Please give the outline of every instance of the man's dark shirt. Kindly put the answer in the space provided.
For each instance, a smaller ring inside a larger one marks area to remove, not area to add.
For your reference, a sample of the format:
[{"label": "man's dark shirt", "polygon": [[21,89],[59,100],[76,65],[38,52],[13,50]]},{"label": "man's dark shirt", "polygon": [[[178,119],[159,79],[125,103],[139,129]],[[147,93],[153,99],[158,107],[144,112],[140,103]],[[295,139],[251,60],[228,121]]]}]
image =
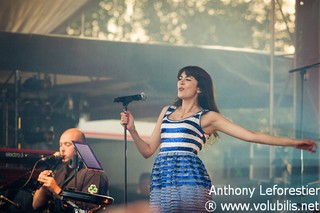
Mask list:
[{"label": "man's dark shirt", "polygon": [[[68,164],[61,166],[61,169],[54,173],[54,178],[59,186],[64,190],[71,190],[75,192],[81,192],[89,194],[108,195],[108,181],[107,177],[104,172],[95,171],[84,168],[80,168],[75,179],[75,170],[70,168]],[[86,210],[91,209],[96,204],[85,203],[87,202],[82,202],[74,200],[69,200],[81,209]],[[61,211],[58,206],[54,206],[55,211]],[[53,205],[57,205],[57,201],[55,201]]]}]

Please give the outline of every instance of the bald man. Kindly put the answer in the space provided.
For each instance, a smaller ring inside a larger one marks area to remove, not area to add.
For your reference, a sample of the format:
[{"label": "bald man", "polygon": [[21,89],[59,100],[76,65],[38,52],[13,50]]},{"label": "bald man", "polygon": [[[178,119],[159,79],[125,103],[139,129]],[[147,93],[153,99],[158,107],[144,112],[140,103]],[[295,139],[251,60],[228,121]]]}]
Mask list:
[{"label": "bald man", "polygon": [[[70,161],[77,153],[72,142],[73,141],[86,142],[85,135],[81,131],[75,128],[72,128],[65,131],[61,136],[59,142],[59,151],[62,157],[63,155],[62,161],[63,165],[58,171],[54,173],[50,170],[45,170],[40,173],[37,180],[43,185],[34,193],[32,205],[34,209],[42,210],[48,212],[62,212],[61,208],[60,195],[63,190],[71,189],[80,192],[103,195],[108,195],[108,180],[106,175],[102,172],[91,170],[81,167],[77,173],[77,178],[74,177],[76,172],[71,167]],[[88,208],[92,208],[92,205],[81,202],[74,202],[81,210],[88,210]],[[77,186],[75,180],[77,179]]]}]

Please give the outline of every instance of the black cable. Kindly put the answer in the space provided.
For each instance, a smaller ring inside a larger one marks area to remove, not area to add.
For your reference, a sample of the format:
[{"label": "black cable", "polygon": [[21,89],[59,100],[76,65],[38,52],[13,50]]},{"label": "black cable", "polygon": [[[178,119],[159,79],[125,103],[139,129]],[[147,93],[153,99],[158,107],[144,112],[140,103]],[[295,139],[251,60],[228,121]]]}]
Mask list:
[{"label": "black cable", "polygon": [[28,185],[33,175],[37,165],[41,160],[40,158],[38,161],[36,161],[32,169],[29,177],[25,183],[25,185],[24,183],[21,187],[17,188],[17,190],[21,190],[22,189]]}]

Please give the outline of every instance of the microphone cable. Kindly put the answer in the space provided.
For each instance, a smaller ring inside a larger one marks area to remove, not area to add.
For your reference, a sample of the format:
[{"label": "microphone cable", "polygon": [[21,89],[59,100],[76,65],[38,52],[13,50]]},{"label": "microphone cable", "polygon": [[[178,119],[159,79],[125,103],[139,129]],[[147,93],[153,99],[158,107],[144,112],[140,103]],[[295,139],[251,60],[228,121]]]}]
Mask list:
[{"label": "microphone cable", "polygon": [[[33,177],[35,171],[38,164],[38,163],[43,161],[41,157],[39,160],[37,160],[31,170],[32,171],[27,172],[29,173],[30,173],[30,174],[26,182],[20,187],[11,189],[12,190],[21,190],[27,186],[32,178],[32,175]],[[60,160],[58,160],[58,161],[55,165],[52,170],[56,169],[56,167],[60,164]],[[42,183],[40,187],[36,187],[39,188],[42,186]]]},{"label": "microphone cable", "polygon": [[22,189],[28,185],[34,173],[38,163],[42,160],[40,159],[36,161],[31,171],[28,179],[27,180],[21,187],[17,188],[17,190],[21,190]]},{"label": "microphone cable", "polygon": [[[60,158],[56,163],[50,170],[52,170],[52,174],[48,176],[54,177],[53,176],[53,172],[57,167],[60,163],[61,162]],[[37,189],[40,189],[42,187],[43,183],[39,183],[37,187]],[[41,161],[42,161],[42,159],[38,160]]]}]

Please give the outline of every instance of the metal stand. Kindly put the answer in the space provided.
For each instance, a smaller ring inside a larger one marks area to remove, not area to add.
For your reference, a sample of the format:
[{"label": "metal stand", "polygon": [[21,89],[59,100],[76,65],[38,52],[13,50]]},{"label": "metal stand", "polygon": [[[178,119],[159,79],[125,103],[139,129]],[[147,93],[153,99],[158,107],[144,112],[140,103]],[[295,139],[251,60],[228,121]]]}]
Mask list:
[{"label": "metal stand", "polygon": [[3,124],[1,132],[2,134],[2,141],[1,146],[4,147],[8,147],[9,144],[8,139],[8,107],[6,93],[7,95],[7,91],[8,90],[4,89],[2,91],[2,126]]},{"label": "metal stand", "polygon": [[21,144],[20,143],[20,134],[21,124],[21,120],[19,112],[20,106],[20,88],[21,80],[20,71],[18,70],[16,70],[15,75],[15,123],[14,140],[14,147],[16,148],[20,148]]},{"label": "metal stand", "polygon": [[[304,134],[303,124],[303,120],[304,116],[303,117],[304,107],[304,85],[305,75],[310,68],[314,68],[320,65],[320,61],[319,63],[317,63],[302,67],[290,70],[289,73],[298,72],[300,72],[301,84],[301,89],[300,87],[301,92],[300,109],[299,117],[300,115],[299,122],[299,134],[298,138],[302,139],[304,138],[303,134]],[[304,154],[303,150],[300,150],[300,160],[301,164],[300,173],[301,177],[300,178],[300,185],[303,186],[304,184]]]},{"label": "metal stand", "polygon": [[77,180],[77,176],[79,168],[79,160],[78,155],[73,155],[72,160],[72,167],[74,170],[75,186],[74,190],[78,189],[77,188],[78,181]]},{"label": "metal stand", "polygon": [[19,109],[20,87],[21,80],[20,76],[20,72],[21,71],[17,70],[16,71],[12,71],[11,73],[5,81],[4,84],[5,85],[9,84],[10,78],[14,78],[15,85],[14,90],[15,96],[14,103],[14,107],[15,111],[14,112],[15,120],[13,126],[14,124],[14,131],[12,135],[12,137],[13,141],[9,139],[9,115],[8,100],[7,96],[8,92],[9,89],[3,88],[2,91],[2,99],[1,97],[2,105],[2,123],[3,125],[1,131],[2,135],[1,140],[2,138],[2,144],[1,142],[2,147],[12,147],[17,148],[18,143],[19,121],[20,120],[19,115]]},{"label": "metal stand", "polygon": [[4,200],[6,202],[0,203],[0,207],[6,203],[7,202],[11,204],[17,208],[18,209],[22,208],[21,207],[21,204],[17,203],[6,197],[2,195],[0,195],[0,200]]},{"label": "metal stand", "polygon": [[[141,94],[135,95],[119,97],[114,99],[114,102],[122,102],[123,112],[127,111],[128,104],[133,101],[144,100],[146,99],[146,95],[142,92]],[[126,206],[127,204],[127,125],[124,125],[124,166],[125,170],[124,173],[125,177],[124,186],[124,202]]]},{"label": "metal stand", "polygon": [[[124,204],[127,205],[127,125],[124,125],[124,179],[125,177],[124,184]],[[127,108],[129,103],[125,102],[123,102],[123,112],[127,111]]]}]

